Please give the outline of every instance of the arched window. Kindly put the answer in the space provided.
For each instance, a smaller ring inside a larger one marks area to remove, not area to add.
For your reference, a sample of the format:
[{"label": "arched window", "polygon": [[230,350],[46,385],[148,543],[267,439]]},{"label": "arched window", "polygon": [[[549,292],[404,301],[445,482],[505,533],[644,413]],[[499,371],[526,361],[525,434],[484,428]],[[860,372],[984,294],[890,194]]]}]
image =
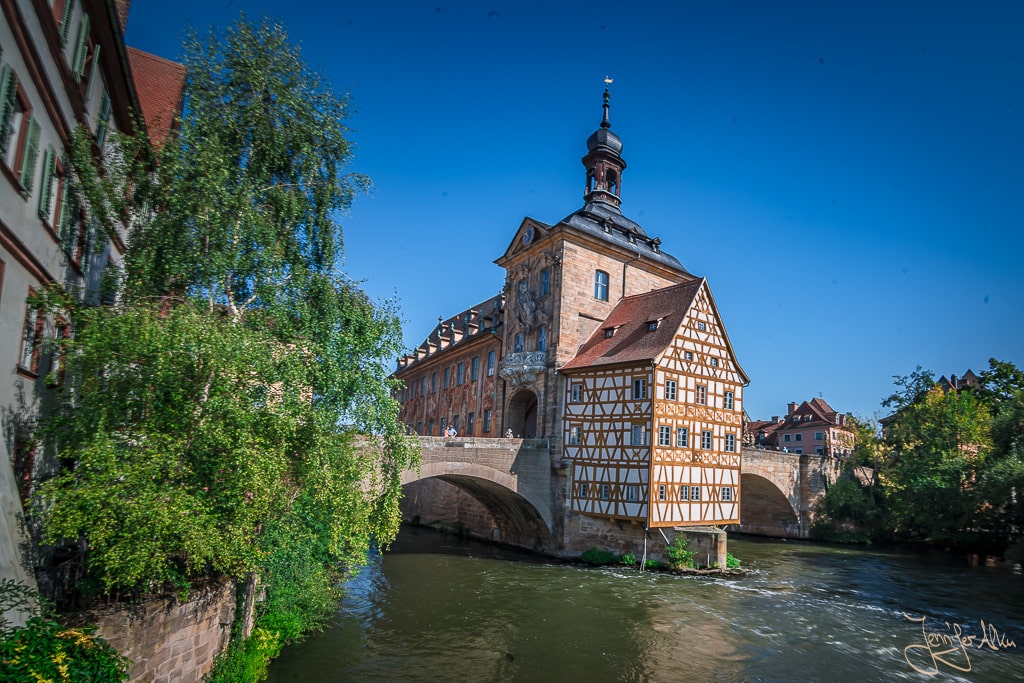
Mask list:
[{"label": "arched window", "polygon": [[616,195],[618,194],[617,176],[614,170],[610,169],[606,171],[605,184],[609,192]]},{"label": "arched window", "polygon": [[609,281],[609,274],[603,271],[597,270],[595,273],[594,297],[602,301],[608,301],[609,295],[608,289]]},{"label": "arched window", "polygon": [[514,338],[514,352],[518,353],[523,351],[523,344],[524,338],[522,333],[517,333]]}]

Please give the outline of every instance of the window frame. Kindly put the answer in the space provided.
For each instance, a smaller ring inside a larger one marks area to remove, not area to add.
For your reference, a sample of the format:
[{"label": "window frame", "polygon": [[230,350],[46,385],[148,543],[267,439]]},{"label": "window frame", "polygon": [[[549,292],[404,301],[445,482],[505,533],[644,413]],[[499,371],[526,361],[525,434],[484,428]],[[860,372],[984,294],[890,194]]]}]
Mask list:
[{"label": "window frame", "polygon": [[583,402],[583,382],[570,382],[570,388],[569,403],[579,403]]},{"label": "window frame", "polygon": [[645,400],[648,398],[647,393],[647,379],[644,377],[632,378],[632,390],[631,394],[632,400]]},{"label": "window frame", "polygon": [[678,384],[677,380],[671,379],[667,379],[665,383],[665,401],[676,401],[678,394]]},{"label": "window frame", "polygon": [[736,452],[736,435],[732,433],[727,433],[725,436],[725,452]]},{"label": "window frame", "polygon": [[688,427],[678,427],[676,431],[676,447],[681,448],[689,448],[689,431]]},{"label": "window frame", "polygon": [[672,429],[670,425],[659,425],[658,445],[668,447],[672,446]]},{"label": "window frame", "polygon": [[705,385],[701,385],[699,384],[695,386],[695,404],[700,405],[707,405],[707,397],[708,387]]},{"label": "window frame", "polygon": [[482,433],[490,433],[492,426],[492,413],[490,409],[484,409],[483,416]]},{"label": "window frame", "polygon": [[594,298],[598,300],[606,302],[609,301],[609,285],[610,281],[609,274],[602,270],[595,270],[594,281]]},{"label": "window frame", "polygon": [[710,430],[702,430],[701,435],[701,450],[713,450],[713,432]]},{"label": "window frame", "polygon": [[727,410],[733,410],[735,404],[734,391],[725,391],[723,399],[723,408]]}]

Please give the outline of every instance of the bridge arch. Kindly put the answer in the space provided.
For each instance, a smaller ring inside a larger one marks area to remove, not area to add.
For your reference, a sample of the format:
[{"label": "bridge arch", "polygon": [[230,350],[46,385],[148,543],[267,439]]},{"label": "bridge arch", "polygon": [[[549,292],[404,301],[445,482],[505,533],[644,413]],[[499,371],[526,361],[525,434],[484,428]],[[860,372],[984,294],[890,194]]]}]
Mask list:
[{"label": "bridge arch", "polygon": [[[521,490],[517,476],[479,463],[445,461],[441,462],[425,462],[418,472],[406,471],[402,476],[402,484],[410,491],[438,482],[455,488],[460,493],[470,497],[486,511],[487,522],[492,528],[488,539],[540,552],[549,550],[557,545],[553,533],[553,522],[550,518],[550,506],[531,499],[531,491]],[[439,496],[436,486],[428,495]],[[474,525],[480,532],[481,520]],[[462,525],[463,519],[452,520]]]},{"label": "bridge arch", "polygon": [[537,413],[538,401],[537,394],[530,388],[521,388],[509,398],[505,414],[507,428],[512,430],[514,436],[518,438],[535,438],[543,436],[537,433],[538,427]]},{"label": "bridge arch", "polygon": [[806,530],[802,529],[800,514],[776,482],[761,475],[749,473],[741,473],[741,525],[731,527],[735,531],[759,535],[790,538],[804,538]]}]

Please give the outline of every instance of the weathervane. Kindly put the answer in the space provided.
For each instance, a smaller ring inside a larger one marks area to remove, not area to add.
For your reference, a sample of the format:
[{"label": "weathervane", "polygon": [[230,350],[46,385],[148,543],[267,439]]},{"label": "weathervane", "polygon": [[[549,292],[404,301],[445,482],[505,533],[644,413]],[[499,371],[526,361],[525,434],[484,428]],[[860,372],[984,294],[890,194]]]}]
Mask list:
[{"label": "weathervane", "polygon": [[604,81],[605,85],[609,85],[613,83],[613,79],[609,76],[605,76]]}]

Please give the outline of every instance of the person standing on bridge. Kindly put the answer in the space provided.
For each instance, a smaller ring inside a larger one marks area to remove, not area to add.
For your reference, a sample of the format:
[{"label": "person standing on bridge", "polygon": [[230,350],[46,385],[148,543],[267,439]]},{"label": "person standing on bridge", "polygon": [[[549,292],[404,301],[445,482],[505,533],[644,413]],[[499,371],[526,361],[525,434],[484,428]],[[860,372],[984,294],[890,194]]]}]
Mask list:
[{"label": "person standing on bridge", "polygon": [[450,425],[446,431],[446,436],[451,437],[453,437],[457,436],[457,431],[453,425]]}]

